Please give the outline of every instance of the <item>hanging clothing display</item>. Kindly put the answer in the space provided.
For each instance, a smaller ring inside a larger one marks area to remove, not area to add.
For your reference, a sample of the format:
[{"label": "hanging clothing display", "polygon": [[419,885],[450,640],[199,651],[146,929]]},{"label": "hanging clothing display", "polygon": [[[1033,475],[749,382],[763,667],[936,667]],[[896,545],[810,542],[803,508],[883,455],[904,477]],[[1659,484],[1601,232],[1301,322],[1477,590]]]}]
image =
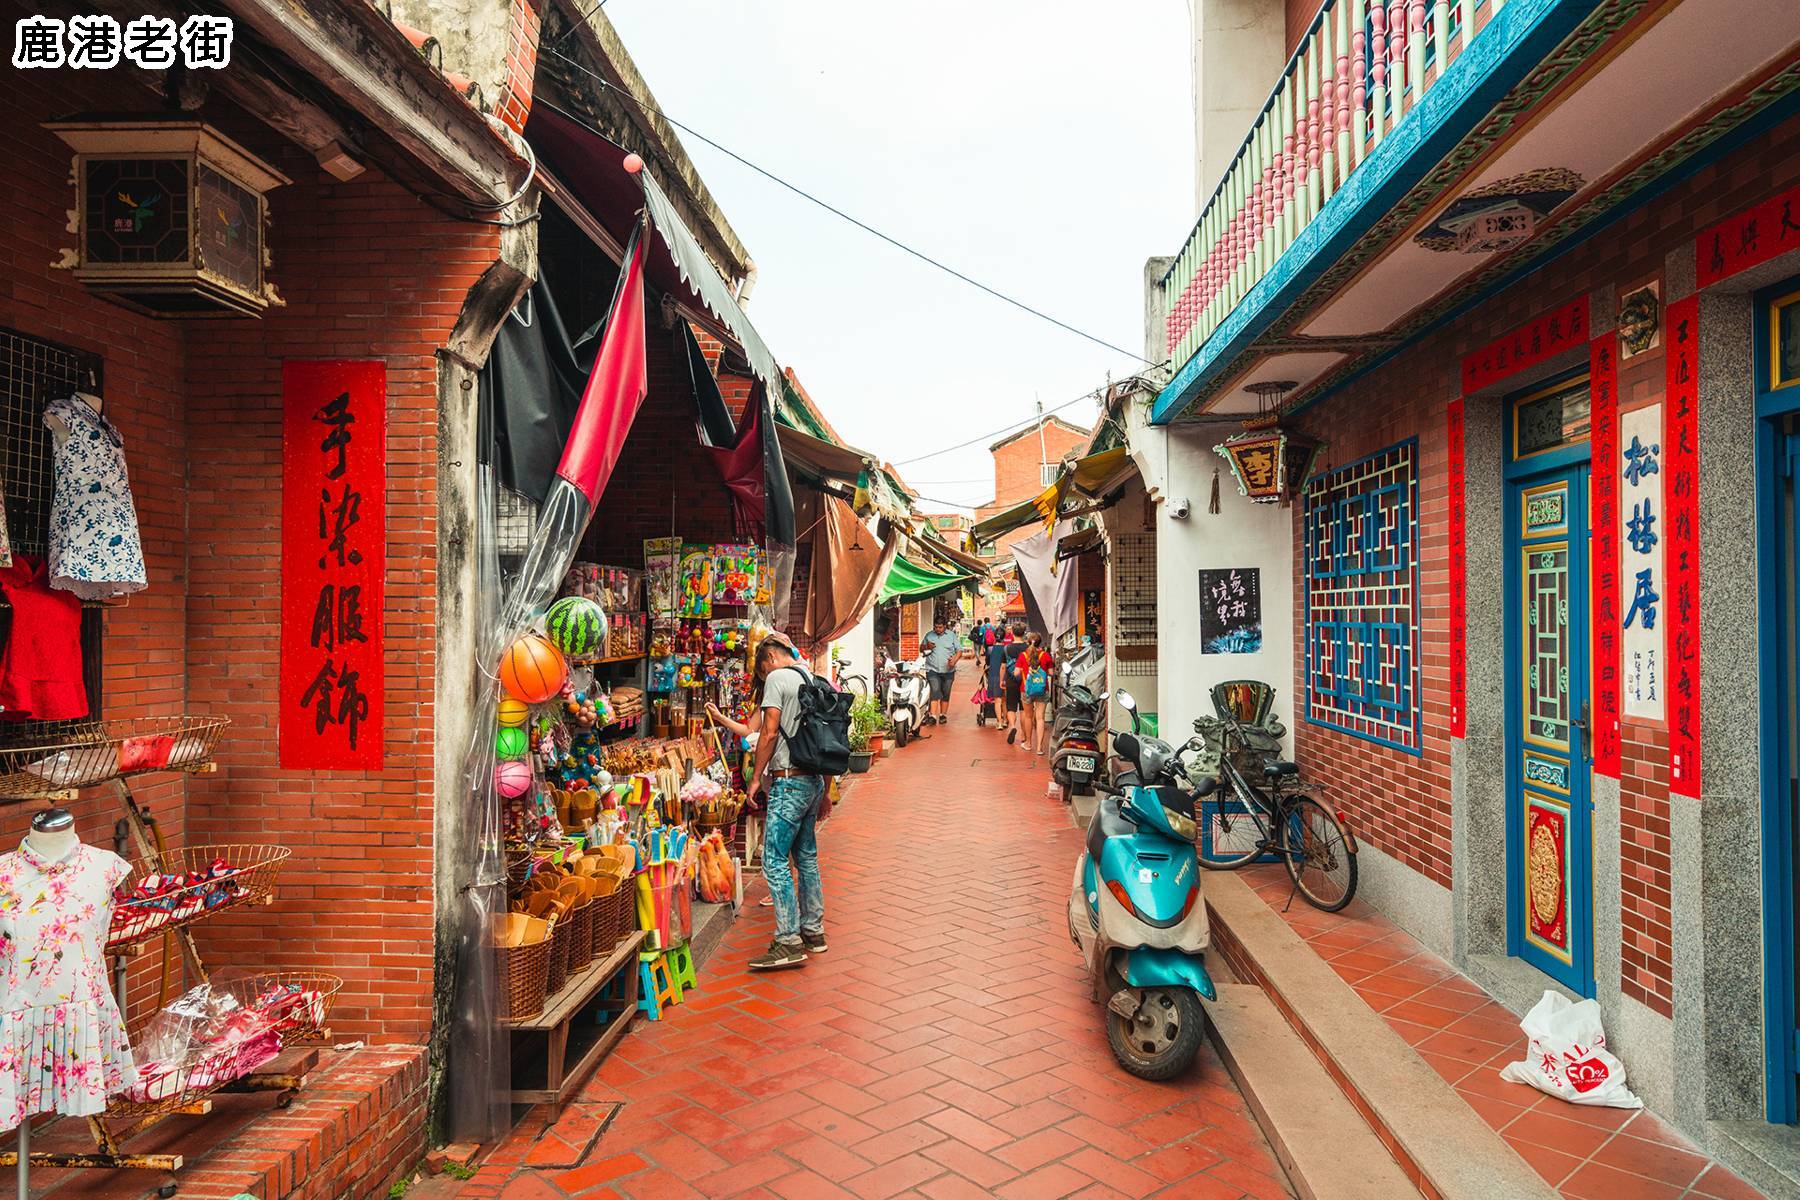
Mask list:
[{"label": "hanging clothing display", "polygon": [[0,719],[63,720],[88,716],[88,698],[84,682],[81,638],[82,602],[75,594],[51,588],[44,559],[21,554],[8,566],[0,569],[0,594],[12,608],[11,630],[0,650]]},{"label": "hanging clothing display", "polygon": [[49,533],[50,584],[85,599],[102,600],[141,590],[148,584],[136,515],[129,484],[121,434],[90,403],[76,395],[53,400],[45,406],[44,423],[53,430],[67,429],[67,437],[58,437],[55,452],[55,486]]},{"label": "hanging clothing display", "polygon": [[9,530],[5,510],[5,497],[3,491],[0,491],[0,568],[12,566],[12,553]]},{"label": "hanging clothing display", "polygon": [[27,843],[0,858],[0,1006],[0,1129],[12,1128],[34,1113],[92,1115],[105,1111],[107,1097],[135,1085],[137,1077],[123,1020],[110,987],[104,948],[113,910],[113,890],[131,873],[128,864],[115,854],[76,842],[60,860],[48,860]]}]

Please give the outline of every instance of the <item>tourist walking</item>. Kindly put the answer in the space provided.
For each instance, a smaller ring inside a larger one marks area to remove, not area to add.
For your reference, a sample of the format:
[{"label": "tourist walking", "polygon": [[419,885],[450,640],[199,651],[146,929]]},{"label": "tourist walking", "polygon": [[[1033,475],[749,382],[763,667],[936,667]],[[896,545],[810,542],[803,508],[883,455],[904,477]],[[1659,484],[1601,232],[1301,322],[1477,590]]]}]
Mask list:
[{"label": "tourist walking", "polygon": [[1028,636],[1017,663],[1022,703],[1021,724],[1025,749],[1041,756],[1047,751],[1048,734],[1044,713],[1050,689],[1052,657],[1043,645],[1042,635],[1034,631]]},{"label": "tourist walking", "polygon": [[920,651],[926,662],[932,715],[926,719],[928,724],[946,724],[956,664],[963,655],[963,637],[949,628],[940,609],[934,618],[933,630],[920,641]]},{"label": "tourist walking", "polygon": [[757,647],[753,667],[760,723],[751,788],[766,788],[763,870],[774,902],[776,933],[769,950],[748,964],[753,971],[802,966],[811,954],[826,952],[823,893],[817,850],[816,824],[830,814],[826,778],[794,769],[787,740],[800,730],[800,689],[810,681],[812,675],[785,634],[769,633]]},{"label": "tourist walking", "polygon": [[1004,656],[1003,694],[1009,717],[1007,739],[1009,744],[1014,744],[1022,730],[1022,677],[1019,670],[1020,640],[1025,636],[1025,627],[1020,623],[1007,630],[1007,640],[1000,645]]}]

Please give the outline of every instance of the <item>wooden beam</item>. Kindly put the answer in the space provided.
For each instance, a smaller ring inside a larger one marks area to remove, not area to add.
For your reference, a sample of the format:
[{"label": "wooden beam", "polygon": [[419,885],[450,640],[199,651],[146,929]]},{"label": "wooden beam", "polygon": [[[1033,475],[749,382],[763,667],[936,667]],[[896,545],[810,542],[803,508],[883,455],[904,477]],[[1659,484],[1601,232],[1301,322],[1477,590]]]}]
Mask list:
[{"label": "wooden beam", "polygon": [[477,204],[496,202],[513,193],[527,169],[481,115],[455,92],[376,9],[352,0],[324,3],[301,0],[225,0],[224,6],[259,37],[321,81],[336,87],[341,98],[462,197]]}]

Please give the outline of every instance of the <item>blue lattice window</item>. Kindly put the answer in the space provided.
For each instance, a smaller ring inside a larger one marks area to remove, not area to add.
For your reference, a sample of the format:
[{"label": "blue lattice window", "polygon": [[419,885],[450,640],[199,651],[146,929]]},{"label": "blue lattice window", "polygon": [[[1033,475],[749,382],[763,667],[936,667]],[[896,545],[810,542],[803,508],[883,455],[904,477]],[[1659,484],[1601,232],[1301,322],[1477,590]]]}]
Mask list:
[{"label": "blue lattice window", "polygon": [[1416,440],[1409,440],[1313,480],[1306,489],[1304,532],[1306,588],[1306,717],[1310,721],[1413,753],[1419,753],[1419,712]]}]

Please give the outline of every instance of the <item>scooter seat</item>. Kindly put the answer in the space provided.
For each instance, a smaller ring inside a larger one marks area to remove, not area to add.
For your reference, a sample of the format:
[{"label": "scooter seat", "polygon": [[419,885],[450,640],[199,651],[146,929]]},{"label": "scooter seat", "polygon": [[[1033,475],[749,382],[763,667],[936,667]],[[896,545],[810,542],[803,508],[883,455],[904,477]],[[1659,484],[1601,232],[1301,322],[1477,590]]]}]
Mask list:
[{"label": "scooter seat", "polygon": [[1087,847],[1090,857],[1097,863],[1100,859],[1105,842],[1110,838],[1129,836],[1136,832],[1136,826],[1121,814],[1119,797],[1103,794],[1094,817],[1090,822],[1087,839]]},{"label": "scooter seat", "polygon": [[1298,775],[1300,770],[1297,764],[1289,761],[1278,761],[1265,764],[1263,771],[1265,778],[1273,779]]}]

